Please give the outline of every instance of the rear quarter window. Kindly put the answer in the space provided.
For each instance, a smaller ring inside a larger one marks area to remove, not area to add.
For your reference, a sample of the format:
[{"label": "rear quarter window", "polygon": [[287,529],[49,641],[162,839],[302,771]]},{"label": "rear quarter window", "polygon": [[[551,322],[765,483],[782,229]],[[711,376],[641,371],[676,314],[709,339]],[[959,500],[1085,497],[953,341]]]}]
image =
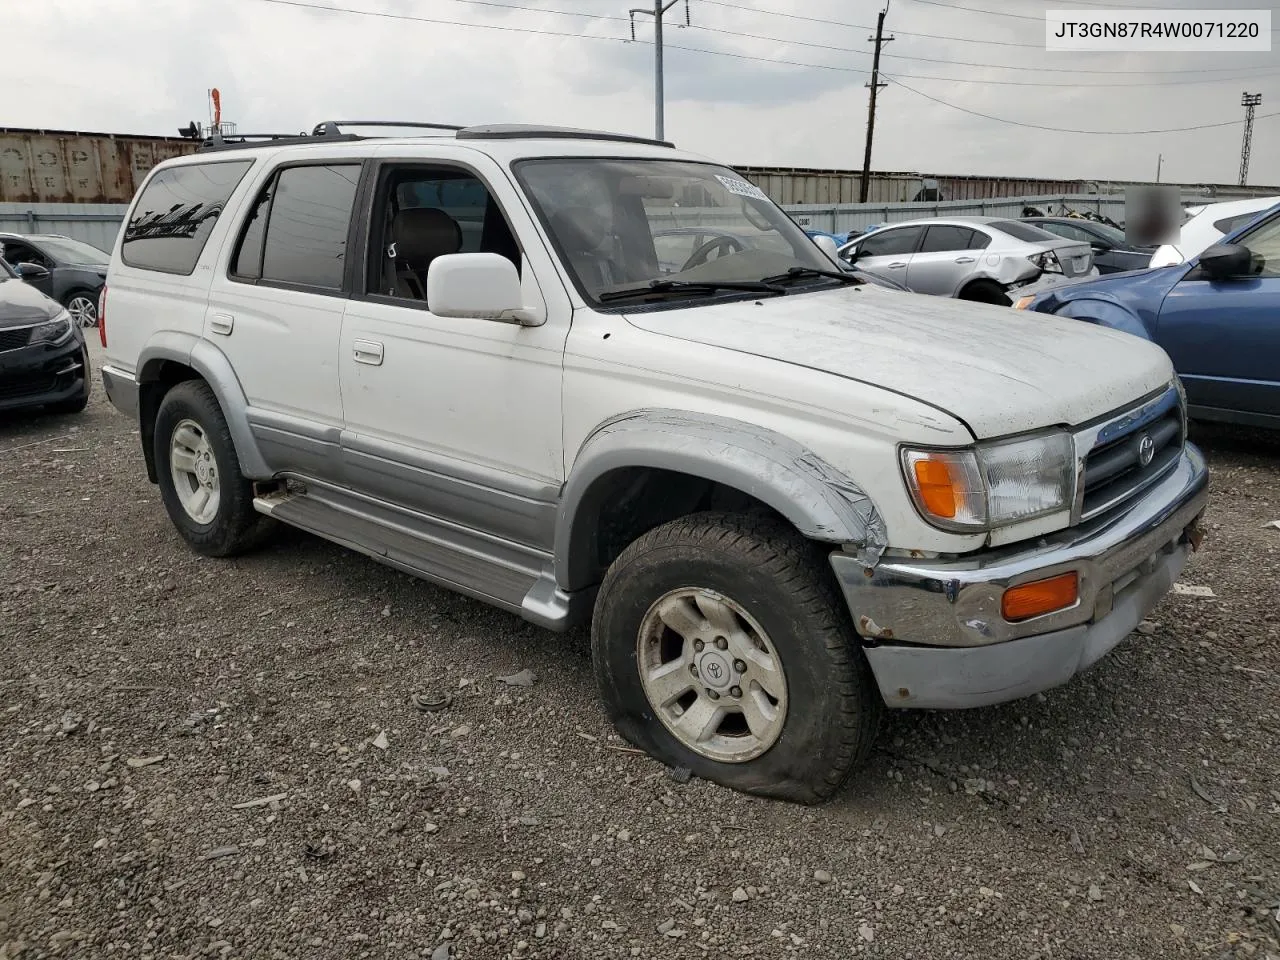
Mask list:
[{"label": "rear quarter window", "polygon": [[121,256],[124,263],[135,268],[182,275],[191,274],[227,201],[253,163],[252,159],[183,165],[159,171],[145,185],[130,214],[122,239]]}]

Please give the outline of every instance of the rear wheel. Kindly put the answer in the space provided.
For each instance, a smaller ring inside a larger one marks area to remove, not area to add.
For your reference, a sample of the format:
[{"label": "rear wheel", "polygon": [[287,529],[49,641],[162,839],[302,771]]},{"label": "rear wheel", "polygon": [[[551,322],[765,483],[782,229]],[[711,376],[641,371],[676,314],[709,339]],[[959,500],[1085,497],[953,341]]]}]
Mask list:
[{"label": "rear wheel", "polygon": [[981,280],[973,282],[964,288],[960,295],[959,299],[1005,306],[1011,306],[1012,302],[1000,285],[992,281]]},{"label": "rear wheel", "polygon": [[97,302],[97,297],[92,291],[84,290],[76,290],[64,297],[63,302],[73,320],[79,327],[86,328],[96,326],[98,321]]},{"label": "rear wheel", "polygon": [[201,380],[188,380],[177,385],[166,394],[158,410],[154,435],[154,451],[159,488],[167,512],[185,541],[197,552],[212,556],[232,556],[258,545],[270,523],[254,510],[252,484],[242,473],[225,418],[211,389]]},{"label": "rear wheel", "polygon": [[608,571],[597,600],[592,631],[593,663],[604,704],[622,735],[668,765],[688,768],[700,777],[743,791],[804,803],[821,802],[837,790],[869,752],[883,705],[820,552],[780,520],[733,514],[699,514],[661,526],[629,546]]}]

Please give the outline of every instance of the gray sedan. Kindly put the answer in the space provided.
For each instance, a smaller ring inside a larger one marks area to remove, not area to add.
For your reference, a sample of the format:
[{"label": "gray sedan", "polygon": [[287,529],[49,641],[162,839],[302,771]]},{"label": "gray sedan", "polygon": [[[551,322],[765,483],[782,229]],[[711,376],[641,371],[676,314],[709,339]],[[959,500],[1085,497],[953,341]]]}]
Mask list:
[{"label": "gray sedan", "polygon": [[887,226],[842,246],[839,256],[860,270],[892,278],[914,292],[1009,306],[1015,297],[1067,280],[1097,275],[1091,246],[1054,235],[1029,224],[993,217],[959,217],[911,221]]}]

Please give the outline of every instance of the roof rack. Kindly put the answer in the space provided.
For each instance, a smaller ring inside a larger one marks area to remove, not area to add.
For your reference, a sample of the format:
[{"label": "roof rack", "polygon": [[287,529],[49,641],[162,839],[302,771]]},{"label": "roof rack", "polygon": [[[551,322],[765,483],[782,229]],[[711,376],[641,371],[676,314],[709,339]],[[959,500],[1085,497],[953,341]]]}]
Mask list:
[{"label": "roof rack", "polygon": [[457,131],[457,139],[580,139],[645,144],[674,148],[674,142],[626,134],[566,127],[517,124],[489,124],[469,127]]},{"label": "roof rack", "polygon": [[[237,133],[226,137],[218,130],[202,141],[199,151],[204,152],[251,148],[268,144],[279,146],[309,145],[321,141],[329,143],[358,141],[371,138],[343,131],[344,127],[398,128],[451,133],[458,139],[490,140],[513,139],[578,139],[642,144],[674,148],[673,142],[633,135],[567,127],[519,124],[496,124],[465,126],[430,122],[375,120],[331,120],[317,124],[310,133],[265,134]],[[193,124],[188,130],[194,131],[198,128]]]}]

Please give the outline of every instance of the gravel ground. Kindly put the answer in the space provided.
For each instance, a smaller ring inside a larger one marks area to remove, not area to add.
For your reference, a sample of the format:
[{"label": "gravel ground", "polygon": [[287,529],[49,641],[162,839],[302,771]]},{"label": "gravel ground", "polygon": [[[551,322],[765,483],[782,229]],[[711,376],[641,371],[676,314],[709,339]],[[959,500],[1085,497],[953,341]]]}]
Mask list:
[{"label": "gravel ground", "polygon": [[[895,713],[870,764],[831,804],[812,810],[748,798],[697,780],[682,784],[615,738],[595,700],[585,636],[558,637],[299,533],[283,532],[261,553],[232,561],[201,560],[182,546],[145,477],[135,432],[99,391],[85,415],[0,420],[0,960],[41,957],[434,958],[831,956],[1035,958],[1280,957],[1280,613],[1280,529],[1280,441],[1242,433],[1199,432],[1215,474],[1210,538],[1183,578],[1217,595],[1169,597],[1146,628],[1082,678],[1041,698],[963,713]],[[447,710],[420,712],[413,697],[450,694]],[[533,671],[528,687],[498,678]]]}]

